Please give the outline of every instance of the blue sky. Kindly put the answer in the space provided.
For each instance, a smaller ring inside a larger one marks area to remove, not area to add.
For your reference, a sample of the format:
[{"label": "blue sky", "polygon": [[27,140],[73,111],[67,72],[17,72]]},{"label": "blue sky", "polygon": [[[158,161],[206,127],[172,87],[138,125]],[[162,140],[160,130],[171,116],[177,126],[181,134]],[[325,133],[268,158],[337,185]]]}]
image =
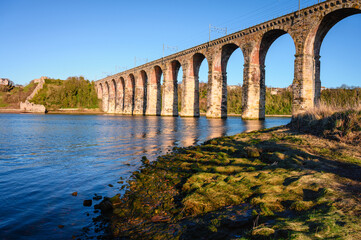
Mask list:
[{"label": "blue sky", "polygon": [[[298,0],[260,0],[246,1],[242,0],[226,1],[207,0],[161,1],[69,0],[0,0],[0,77],[9,78],[18,84],[26,84],[33,79],[45,76],[64,79],[70,76],[83,76],[92,81],[134,66],[134,58],[138,58],[137,65],[143,63],[146,58],[150,61],[162,57],[163,43],[170,46],[175,46],[182,50],[208,41],[208,24],[228,28],[228,34],[297,10]],[[353,85],[360,85],[361,51],[361,14],[347,18],[336,25],[326,37],[321,50],[321,75],[322,85],[328,87],[336,87],[342,84]],[[272,45],[266,59],[266,85],[276,87],[285,87],[292,83],[295,51],[292,40],[288,35],[284,35]],[[243,57],[239,49],[231,56],[228,66],[228,85],[242,84]],[[200,79],[205,81],[207,77],[207,66],[204,62],[201,67]],[[318,0],[301,0],[302,8],[314,4]],[[212,39],[222,36],[222,34],[212,33]],[[174,53],[166,50],[166,55]]]}]

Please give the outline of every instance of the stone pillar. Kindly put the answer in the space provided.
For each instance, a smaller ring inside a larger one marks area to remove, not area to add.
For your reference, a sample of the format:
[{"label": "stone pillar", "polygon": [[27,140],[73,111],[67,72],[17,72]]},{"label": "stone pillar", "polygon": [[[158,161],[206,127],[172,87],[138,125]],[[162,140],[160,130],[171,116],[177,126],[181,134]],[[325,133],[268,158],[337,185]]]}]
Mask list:
[{"label": "stone pillar", "polygon": [[105,83],[104,86],[103,90],[102,103],[102,108],[103,112],[108,112],[109,100],[109,87],[107,83]]},{"label": "stone pillar", "polygon": [[227,77],[226,72],[223,72],[219,69],[214,69],[214,66],[209,73],[208,89],[207,108],[207,115],[206,113],[207,118],[223,118],[227,117]]},{"label": "stone pillar", "polygon": [[[315,97],[316,99],[315,88],[315,84],[316,68],[315,59],[313,55],[303,54],[297,54],[295,60],[295,76],[293,84],[293,108],[292,113],[294,114],[297,112],[303,111],[314,107]],[[318,66],[319,68],[319,61]]]},{"label": "stone pillar", "polygon": [[137,79],[135,90],[134,105],[134,109],[133,114],[136,115],[143,115],[145,114],[144,109],[145,91],[144,81],[143,80],[141,75],[139,74],[136,79]]},{"label": "stone pillar", "polygon": [[106,112],[111,113],[115,113],[116,103],[116,91],[115,93],[116,89],[115,82],[113,81],[110,82],[109,91],[109,96],[108,111]]},{"label": "stone pillar", "polygon": [[178,116],[178,93],[177,78],[177,74],[178,72],[176,68],[168,65],[168,69],[164,69],[164,84],[162,98],[162,110],[161,115],[164,116]]},{"label": "stone pillar", "polygon": [[115,113],[120,114],[124,113],[123,112],[124,106],[124,79],[123,81],[122,79],[117,82],[117,93],[116,106]]},{"label": "stone pillar", "polygon": [[322,57],[318,56],[315,56],[315,96],[314,103],[317,107],[319,105],[321,97],[321,86],[320,71],[321,65],[320,58]]},{"label": "stone pillar", "polygon": [[133,80],[130,76],[126,79],[125,84],[125,90],[124,103],[124,107],[123,114],[130,115],[134,114],[133,113],[134,103],[134,84]]},{"label": "stone pillar", "polygon": [[199,78],[198,73],[194,74],[194,72],[193,67],[187,64],[183,64],[183,78],[182,85],[183,83],[182,90],[182,99],[181,103],[182,103],[181,111],[180,115],[183,117],[198,117],[200,116],[199,109]]},{"label": "stone pillar", "polygon": [[146,115],[159,115],[160,113],[160,103],[161,95],[159,83],[157,82],[157,78],[156,74],[153,69],[153,71],[150,75],[150,80],[148,81],[147,92],[147,104]]},{"label": "stone pillar", "polygon": [[265,90],[266,92],[265,83],[265,67],[258,64],[245,63],[244,68],[244,80],[242,90],[242,119],[265,119]]}]

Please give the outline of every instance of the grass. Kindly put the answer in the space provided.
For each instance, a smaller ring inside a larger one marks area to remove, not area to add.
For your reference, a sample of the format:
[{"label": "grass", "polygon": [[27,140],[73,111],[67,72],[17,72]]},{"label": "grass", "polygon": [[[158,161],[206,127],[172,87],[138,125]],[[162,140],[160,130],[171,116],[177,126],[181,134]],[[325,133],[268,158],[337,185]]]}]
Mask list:
[{"label": "grass", "polygon": [[[205,239],[242,239],[356,239],[361,231],[361,209],[360,205],[361,197],[361,150],[359,146],[341,143],[310,135],[296,134],[287,128],[283,127],[210,140],[201,145],[187,148],[176,148],[173,153],[159,157],[157,161],[150,163],[144,157],[142,166],[128,182],[127,190],[124,196],[117,195],[111,199],[114,208],[111,223],[114,236],[136,239]],[[323,149],[341,149],[336,153]]]},{"label": "grass", "polygon": [[313,134],[325,137],[347,143],[357,145],[361,144],[361,103],[356,105],[351,105],[345,109],[341,109],[336,106],[322,105],[316,108],[308,110],[309,111],[299,113],[294,116],[290,124],[291,128],[296,130]]}]

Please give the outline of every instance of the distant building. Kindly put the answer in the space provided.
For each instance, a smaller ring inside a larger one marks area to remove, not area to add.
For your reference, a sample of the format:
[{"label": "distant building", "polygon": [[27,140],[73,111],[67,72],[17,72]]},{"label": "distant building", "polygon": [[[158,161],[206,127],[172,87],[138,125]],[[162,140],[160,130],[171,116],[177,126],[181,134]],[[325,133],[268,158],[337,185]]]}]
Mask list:
[{"label": "distant building", "polygon": [[0,85],[7,86],[14,86],[14,83],[8,79],[6,78],[0,78]]}]

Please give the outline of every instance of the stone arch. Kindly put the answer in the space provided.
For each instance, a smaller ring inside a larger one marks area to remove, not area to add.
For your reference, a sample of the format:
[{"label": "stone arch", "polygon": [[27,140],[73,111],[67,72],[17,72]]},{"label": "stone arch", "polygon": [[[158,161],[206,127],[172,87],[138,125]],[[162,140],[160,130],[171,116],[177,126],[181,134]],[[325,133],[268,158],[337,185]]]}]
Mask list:
[{"label": "stone arch", "polygon": [[161,77],[163,73],[162,69],[159,65],[155,65],[150,71],[150,78],[148,82],[147,93],[147,109],[146,114],[149,115],[157,115],[157,116],[161,115]]},{"label": "stone arch", "polygon": [[178,83],[177,76],[178,78],[178,73],[181,67],[181,63],[177,60],[172,60],[168,65],[166,71],[165,69],[164,78],[164,82],[162,98],[162,115],[165,116],[178,116]]},{"label": "stone arch", "polygon": [[296,46],[295,38],[291,34],[286,31],[282,29],[275,29],[268,31],[263,34],[261,40],[258,54],[259,54],[258,58],[259,60],[259,64],[264,67],[265,66],[265,62],[268,51],[274,42],[280,37],[286,34],[289,34],[291,37],[294,43],[296,49],[297,49]]},{"label": "stone arch", "polygon": [[[263,32],[260,36],[258,42],[251,44],[243,46],[245,63],[244,68],[244,79],[242,91],[242,117],[245,119],[265,119],[265,97],[266,93],[265,76],[265,64],[266,58],[268,51],[274,42],[280,37],[286,34],[290,35],[294,44],[296,50],[297,46],[294,35],[289,32],[283,29],[274,29]],[[296,69],[295,72],[296,75]]]},{"label": "stone arch", "polygon": [[131,73],[127,78],[125,85],[125,89],[124,108],[124,113],[127,114],[131,115],[133,114],[134,106],[135,86],[135,78],[134,74]]},{"label": "stone arch", "polygon": [[199,83],[199,71],[204,59],[206,59],[207,62],[208,72],[209,75],[209,69],[210,69],[208,60],[207,60],[207,56],[202,53],[197,52],[184,62],[183,67],[184,74],[183,80],[182,91],[181,112],[181,116],[188,117],[200,117],[200,103],[199,88],[200,90]]},{"label": "stone arch", "polygon": [[229,59],[235,50],[240,49],[242,53],[242,54],[244,58],[243,50],[237,44],[233,43],[229,43],[224,45],[223,44],[221,51],[221,69],[223,73],[226,73],[227,71],[227,67]]},{"label": "stone arch", "polygon": [[338,9],[327,14],[318,22],[310,32],[306,39],[305,45],[303,50],[303,54],[312,58],[309,61],[312,69],[311,76],[305,76],[306,81],[302,83],[303,88],[311,92],[311,96],[306,96],[306,92],[300,93],[309,101],[303,104],[305,105],[300,107],[301,109],[310,107],[317,106],[320,100],[321,94],[321,78],[320,73],[321,69],[320,52],[323,41],[326,36],[331,29],[339,22],[348,17],[361,13],[360,6],[354,5],[353,7]]},{"label": "stone arch", "polygon": [[212,75],[209,79],[209,85],[208,83],[209,91],[207,103],[208,107],[207,113],[207,117],[220,117],[222,118],[227,117],[227,67],[228,61],[233,52],[237,49],[241,49],[243,55],[243,50],[237,44],[233,43],[227,43],[218,48],[216,52],[217,53],[213,56]]},{"label": "stone arch", "polygon": [[147,89],[148,77],[146,71],[142,70],[141,70],[138,75],[139,75],[137,78],[135,92],[134,112],[132,112],[136,115],[144,115],[146,110],[147,100]]}]

